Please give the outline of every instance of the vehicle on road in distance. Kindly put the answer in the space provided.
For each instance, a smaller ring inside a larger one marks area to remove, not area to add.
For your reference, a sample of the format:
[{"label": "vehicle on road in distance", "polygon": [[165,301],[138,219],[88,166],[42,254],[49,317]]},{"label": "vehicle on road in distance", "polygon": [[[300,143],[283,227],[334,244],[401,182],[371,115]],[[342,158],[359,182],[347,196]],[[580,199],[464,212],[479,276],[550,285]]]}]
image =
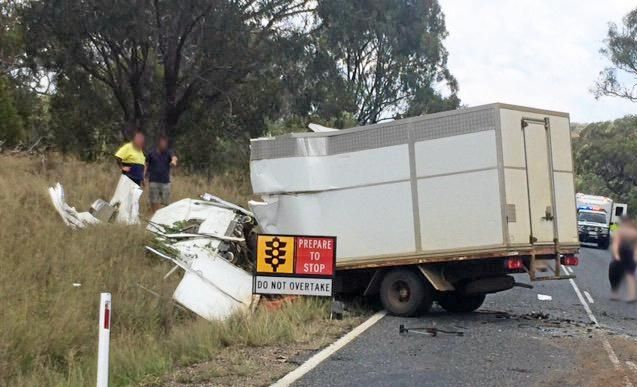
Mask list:
[{"label": "vehicle on road in distance", "polygon": [[578,228],[579,240],[582,242],[595,242],[600,248],[607,249],[610,242],[610,228],[606,221],[606,214],[604,211],[594,210],[578,210]]},{"label": "vehicle on road in distance", "polygon": [[611,233],[610,234],[611,225],[618,223],[621,217],[627,215],[627,204],[616,203],[611,199],[607,197],[594,195],[589,195],[581,193],[576,193],[576,203],[578,215],[578,232],[580,241],[596,243],[601,249],[607,249],[610,243]]},{"label": "vehicle on road in distance", "polygon": [[449,312],[467,312],[480,308],[487,294],[530,285],[516,281],[513,274],[526,274],[530,281],[574,278],[561,269],[562,265],[577,265],[579,249],[569,115],[565,113],[497,103],[341,130],[290,134],[251,140],[251,179],[253,190],[263,200],[249,202],[262,232],[270,234],[335,235],[338,241],[334,290],[338,292],[380,296],[383,305],[392,315],[411,316],[425,312],[436,302]]}]

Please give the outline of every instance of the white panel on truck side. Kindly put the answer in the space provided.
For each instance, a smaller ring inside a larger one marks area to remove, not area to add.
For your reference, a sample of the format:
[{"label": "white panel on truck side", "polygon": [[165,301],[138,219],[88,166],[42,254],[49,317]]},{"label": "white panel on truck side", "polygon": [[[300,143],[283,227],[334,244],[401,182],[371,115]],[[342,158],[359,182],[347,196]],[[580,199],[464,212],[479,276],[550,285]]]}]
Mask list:
[{"label": "white panel on truck side", "polygon": [[556,212],[558,228],[559,243],[578,243],[579,239],[578,237],[576,207],[575,197],[573,194],[575,191],[573,174],[568,172],[555,172],[554,177],[554,183],[556,194]]},{"label": "white panel on truck side", "polygon": [[571,145],[571,136],[570,123],[568,117],[549,116],[552,148],[553,164],[554,171],[564,171],[573,172],[573,163]]},{"label": "white panel on truck side", "polygon": [[418,186],[421,232],[423,251],[448,249],[485,247],[503,244],[502,222],[498,178],[498,173],[495,169],[489,170],[418,179]]},{"label": "white panel on truck side", "polygon": [[575,190],[574,183],[574,170],[572,154],[570,121],[567,117],[549,116],[550,126],[554,175],[554,181],[556,204],[556,211],[558,231],[558,238],[560,243],[566,243],[575,244],[579,242],[578,236],[577,225],[576,204],[574,194]]},{"label": "white panel on truck side", "polygon": [[481,131],[483,132],[472,133],[417,142],[415,144],[416,175],[419,177],[452,173],[490,168],[495,168],[497,164],[497,159],[495,131]]},{"label": "white panel on truck side", "polygon": [[321,191],[404,180],[408,180],[410,176],[408,146],[405,144],[331,155],[281,158],[253,160],[250,168],[253,190],[255,194],[266,194],[286,192],[302,192]]},{"label": "white panel on truck side", "polygon": [[337,262],[355,261],[355,257],[366,257],[387,254],[411,253],[415,251],[415,241],[410,182],[403,182],[355,188],[304,194],[287,194],[264,197],[268,204],[251,203],[251,208],[258,219],[272,220],[268,223],[264,222],[260,223],[263,233],[270,233],[304,235],[329,235],[338,237]]},{"label": "white panel on truck side", "polygon": [[528,202],[527,190],[526,171],[523,169],[505,168],[504,174],[507,211],[507,222],[509,239],[509,243],[514,244],[529,244],[530,226]]},{"label": "white panel on truck side", "polygon": [[503,162],[504,167],[526,168],[524,156],[524,142],[521,127],[521,112],[505,109],[500,109],[500,121],[502,142]]}]

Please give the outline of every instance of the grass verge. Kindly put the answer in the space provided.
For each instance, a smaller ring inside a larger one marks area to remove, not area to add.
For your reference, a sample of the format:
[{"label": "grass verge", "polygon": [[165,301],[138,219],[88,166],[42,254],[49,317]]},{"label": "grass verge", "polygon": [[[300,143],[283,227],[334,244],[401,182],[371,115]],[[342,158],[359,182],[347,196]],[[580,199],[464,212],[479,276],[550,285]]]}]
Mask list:
[{"label": "grass verge", "polygon": [[[170,266],[154,257],[144,255],[143,247],[151,238],[142,226],[100,225],[78,232],[65,227],[50,203],[46,188],[60,181],[66,189],[66,201],[82,212],[97,198],[110,199],[118,178],[115,166],[110,163],[89,164],[55,157],[44,159],[0,155],[0,202],[2,206],[0,221],[0,309],[3,313],[0,328],[0,385],[23,386],[84,386],[94,384],[95,374],[99,293],[108,289],[113,295],[113,324],[111,340],[111,386],[158,385],[174,382],[180,370],[218,358],[229,359],[248,348],[270,348],[287,345],[315,347],[346,330],[349,322],[327,322],[328,305],[324,300],[306,299],[290,304],[277,311],[258,310],[255,314],[236,316],[224,322],[210,323],[176,307],[170,298],[180,275],[162,279]],[[177,175],[173,184],[173,200],[209,192],[236,203],[245,204],[250,195],[247,177],[242,175],[220,176],[209,182],[203,178]],[[224,366],[218,371],[212,368],[201,378],[206,379],[215,374],[251,373],[249,366],[236,368]],[[148,206],[144,194],[141,206]]]}]

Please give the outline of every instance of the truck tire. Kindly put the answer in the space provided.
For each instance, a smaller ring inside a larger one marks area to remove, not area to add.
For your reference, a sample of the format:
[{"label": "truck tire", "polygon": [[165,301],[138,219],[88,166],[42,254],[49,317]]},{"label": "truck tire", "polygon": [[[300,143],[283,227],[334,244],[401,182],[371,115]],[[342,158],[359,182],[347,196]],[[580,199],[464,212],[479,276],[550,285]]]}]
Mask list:
[{"label": "truck tire", "polygon": [[486,294],[468,295],[461,295],[455,292],[447,292],[442,294],[438,302],[439,305],[447,311],[453,313],[466,313],[475,311],[482,305],[486,297]]},{"label": "truck tire", "polygon": [[609,247],[610,242],[607,238],[606,240],[601,240],[598,244],[598,248],[605,250],[607,250]]},{"label": "truck tire", "polygon": [[416,316],[427,312],[430,308],[433,302],[433,290],[431,286],[424,278],[414,271],[407,269],[394,269],[386,274],[382,281],[380,291],[380,297],[383,307],[392,315],[407,317]]}]

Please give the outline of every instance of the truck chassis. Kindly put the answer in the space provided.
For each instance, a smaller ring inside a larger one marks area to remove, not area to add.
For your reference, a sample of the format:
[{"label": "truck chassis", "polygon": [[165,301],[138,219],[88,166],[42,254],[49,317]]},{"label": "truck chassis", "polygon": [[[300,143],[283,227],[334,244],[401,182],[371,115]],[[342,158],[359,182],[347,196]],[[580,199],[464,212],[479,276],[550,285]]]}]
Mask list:
[{"label": "truck chassis", "polygon": [[353,264],[342,263],[337,266],[335,290],[341,293],[356,293],[368,296],[378,295],[384,308],[392,314],[400,316],[414,316],[428,312],[434,301],[449,312],[464,313],[478,309],[484,301],[487,294],[508,290],[516,286],[532,288],[531,284],[516,282],[513,274],[527,274],[530,282],[549,280],[571,279],[576,277],[564,272],[562,266],[573,266],[578,264],[577,254],[579,246],[555,246],[528,246],[513,250],[509,249],[485,251],[468,251],[463,255],[434,254],[422,255],[407,255],[392,259],[376,257],[365,260],[358,260]]}]

